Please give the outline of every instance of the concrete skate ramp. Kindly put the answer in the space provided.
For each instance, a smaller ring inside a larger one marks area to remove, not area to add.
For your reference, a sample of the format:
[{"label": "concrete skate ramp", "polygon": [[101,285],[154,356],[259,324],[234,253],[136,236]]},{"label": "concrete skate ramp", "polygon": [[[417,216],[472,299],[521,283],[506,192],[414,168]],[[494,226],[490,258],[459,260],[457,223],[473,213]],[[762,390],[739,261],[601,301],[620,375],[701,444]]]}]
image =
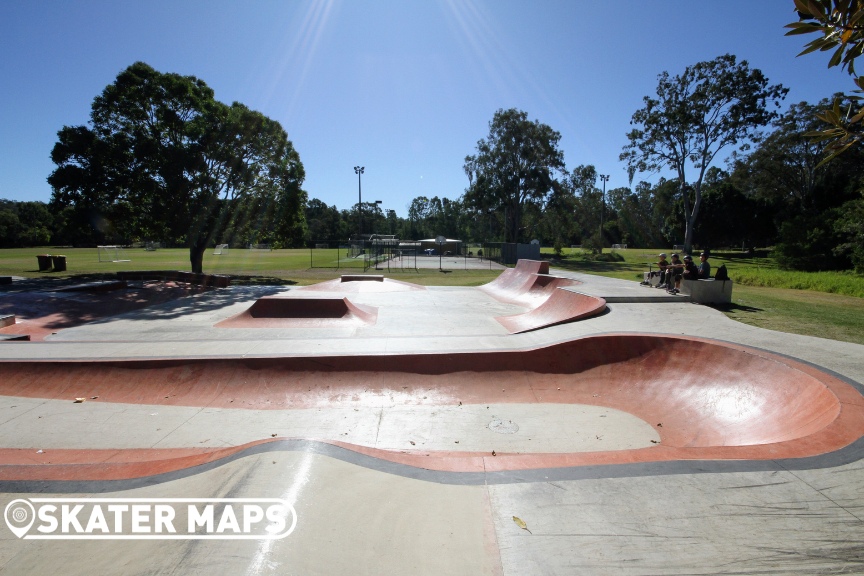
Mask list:
[{"label": "concrete skate ramp", "polygon": [[[856,386],[807,364],[751,348],[702,339],[661,335],[610,334],[583,338],[534,350],[439,354],[122,361],[0,361],[0,395],[57,399],[90,398],[84,407],[101,402],[191,406],[233,410],[328,409],[390,405],[452,406],[470,404],[510,403],[571,404],[609,407],[632,414],[655,428],[661,440],[651,447],[597,452],[555,453],[484,453],[411,449],[394,451],[340,442],[337,430],[320,442],[401,466],[426,470],[490,472],[680,460],[762,460],[799,459],[838,451],[864,437],[864,397]],[[158,452],[119,450],[109,461],[128,464],[117,468],[88,465],[106,461],[104,451],[63,450],[63,446],[40,446],[63,471],[59,472],[32,451],[0,449],[0,479],[36,479],[62,473],[63,479],[150,476],[166,466],[176,470],[216,457],[216,450],[167,449]],[[249,449],[247,445],[219,448],[219,457]],[[134,430],[129,430],[123,445],[134,446]],[[559,434],[587,433],[563,428]],[[263,433],[259,443],[273,440]],[[385,469],[401,474],[397,465]]]},{"label": "concrete skate ramp", "polygon": [[426,290],[425,286],[392,279],[370,276],[344,275],[340,278],[299,288],[296,290],[311,291],[325,291],[347,293],[372,293]]},{"label": "concrete skate ramp", "polygon": [[329,327],[356,324],[367,325],[377,322],[377,308],[352,303],[346,298],[330,298],[322,297],[308,298],[271,296],[260,298],[245,311],[214,325],[218,328],[287,328],[310,327]]},{"label": "concrete skate ramp", "polygon": [[539,306],[525,313],[511,316],[496,317],[497,321],[501,324],[512,334],[521,333],[587,318],[597,315],[605,311],[606,305],[605,299],[557,288]]},{"label": "concrete skate ramp", "polygon": [[579,285],[580,281],[548,275],[549,269],[548,261],[519,260],[515,268],[505,270],[494,281],[478,287],[497,300],[533,308],[539,306],[554,293],[557,288],[561,287]]}]

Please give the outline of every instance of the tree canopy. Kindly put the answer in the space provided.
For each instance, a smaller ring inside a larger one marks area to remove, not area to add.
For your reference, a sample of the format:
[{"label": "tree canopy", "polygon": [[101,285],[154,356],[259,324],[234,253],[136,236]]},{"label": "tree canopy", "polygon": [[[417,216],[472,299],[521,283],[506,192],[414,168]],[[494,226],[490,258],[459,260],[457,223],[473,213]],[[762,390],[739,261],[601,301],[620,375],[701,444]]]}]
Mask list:
[{"label": "tree canopy", "polygon": [[518,242],[522,235],[521,222],[526,206],[541,205],[552,189],[556,174],[564,169],[563,153],[557,148],[561,135],[546,124],[528,120],[527,113],[516,109],[499,109],[490,121],[488,138],[478,140],[476,154],[467,156],[463,167],[469,179],[469,187],[465,190],[464,201],[475,210],[483,212],[502,210],[507,213],[505,225],[505,241]]},{"label": "tree canopy", "polygon": [[115,226],[141,237],[184,241],[189,246],[192,271],[201,272],[204,249],[213,241],[213,234],[235,209],[252,199],[274,207],[278,215],[277,232],[289,243],[302,241],[305,230],[304,208],[306,197],[301,188],[305,175],[299,157],[279,123],[236,102],[229,106],[214,99],[213,91],[199,78],[157,71],[140,61],[126,69],[93,101],[89,126],[67,126],[60,130],[51,158],[58,167],[49,177],[55,204],[99,212]]},{"label": "tree canopy", "polygon": [[[747,147],[755,129],[772,121],[778,114],[767,106],[773,103],[777,108],[788,90],[779,85],[771,85],[759,69],[751,69],[746,61],[737,61],[735,56],[727,54],[708,61],[688,66],[682,74],[671,78],[667,71],[660,74],[656,98],[644,97],[645,106],[634,113],[630,124],[636,126],[628,135],[629,143],[619,157],[627,162],[631,180],[636,172],[656,171],[667,167],[677,173],[680,197],[684,200],[685,231],[684,246],[688,252],[692,247],[694,225],[698,216],[702,197],[702,184],[706,171],[721,150],[730,146]],[[686,172],[691,164],[698,173],[692,184],[694,198],[691,206],[689,195],[685,191],[688,185]]]}]

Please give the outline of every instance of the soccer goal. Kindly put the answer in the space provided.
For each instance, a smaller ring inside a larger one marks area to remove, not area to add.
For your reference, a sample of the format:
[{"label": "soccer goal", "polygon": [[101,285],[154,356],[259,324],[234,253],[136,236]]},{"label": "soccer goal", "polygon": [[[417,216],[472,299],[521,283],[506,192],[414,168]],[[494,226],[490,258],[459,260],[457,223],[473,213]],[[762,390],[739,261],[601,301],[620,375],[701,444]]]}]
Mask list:
[{"label": "soccer goal", "polygon": [[249,244],[248,249],[254,251],[272,251],[272,246],[269,244]]},{"label": "soccer goal", "polygon": [[612,247],[613,250],[621,249],[625,249],[627,248],[627,244],[613,244]]},{"label": "soccer goal", "polygon": [[99,262],[126,262],[130,261],[121,247],[113,245],[108,246],[97,246],[98,256]]},{"label": "soccer goal", "polygon": [[213,254],[216,255],[220,255],[227,254],[229,249],[229,245],[227,244],[220,244],[216,246],[216,247]]}]

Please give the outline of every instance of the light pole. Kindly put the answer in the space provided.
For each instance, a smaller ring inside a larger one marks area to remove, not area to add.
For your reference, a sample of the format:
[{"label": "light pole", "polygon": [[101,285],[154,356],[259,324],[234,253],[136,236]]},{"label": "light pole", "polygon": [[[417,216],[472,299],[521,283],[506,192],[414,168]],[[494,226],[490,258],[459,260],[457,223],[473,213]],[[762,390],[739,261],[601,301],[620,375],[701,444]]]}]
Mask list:
[{"label": "light pole", "polygon": [[393,225],[396,219],[396,214],[394,209],[388,209],[387,212],[388,216],[388,220],[390,224],[390,236],[394,235],[394,227]]},{"label": "light pole", "polygon": [[600,222],[599,237],[600,247],[602,250],[603,244],[603,223],[605,208],[605,192],[606,184],[611,176],[608,175],[599,175],[599,177],[603,183],[603,190],[601,200],[601,209]]},{"label": "light pole", "polygon": [[358,240],[362,241],[362,199],[361,176],[364,173],[365,167],[359,166],[355,166],[354,169],[355,172],[358,176]]}]

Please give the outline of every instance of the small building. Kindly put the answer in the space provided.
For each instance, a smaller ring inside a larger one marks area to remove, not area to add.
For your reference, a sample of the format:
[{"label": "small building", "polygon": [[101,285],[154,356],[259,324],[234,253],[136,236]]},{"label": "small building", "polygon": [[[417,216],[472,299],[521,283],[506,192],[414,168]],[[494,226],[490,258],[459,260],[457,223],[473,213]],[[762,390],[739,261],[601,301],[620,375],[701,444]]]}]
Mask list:
[{"label": "small building", "polygon": [[425,252],[427,250],[434,250],[434,254],[438,256],[442,251],[444,254],[461,255],[462,241],[457,239],[446,239],[442,245],[438,243],[437,239],[434,238],[419,240],[421,247],[421,252]]}]

